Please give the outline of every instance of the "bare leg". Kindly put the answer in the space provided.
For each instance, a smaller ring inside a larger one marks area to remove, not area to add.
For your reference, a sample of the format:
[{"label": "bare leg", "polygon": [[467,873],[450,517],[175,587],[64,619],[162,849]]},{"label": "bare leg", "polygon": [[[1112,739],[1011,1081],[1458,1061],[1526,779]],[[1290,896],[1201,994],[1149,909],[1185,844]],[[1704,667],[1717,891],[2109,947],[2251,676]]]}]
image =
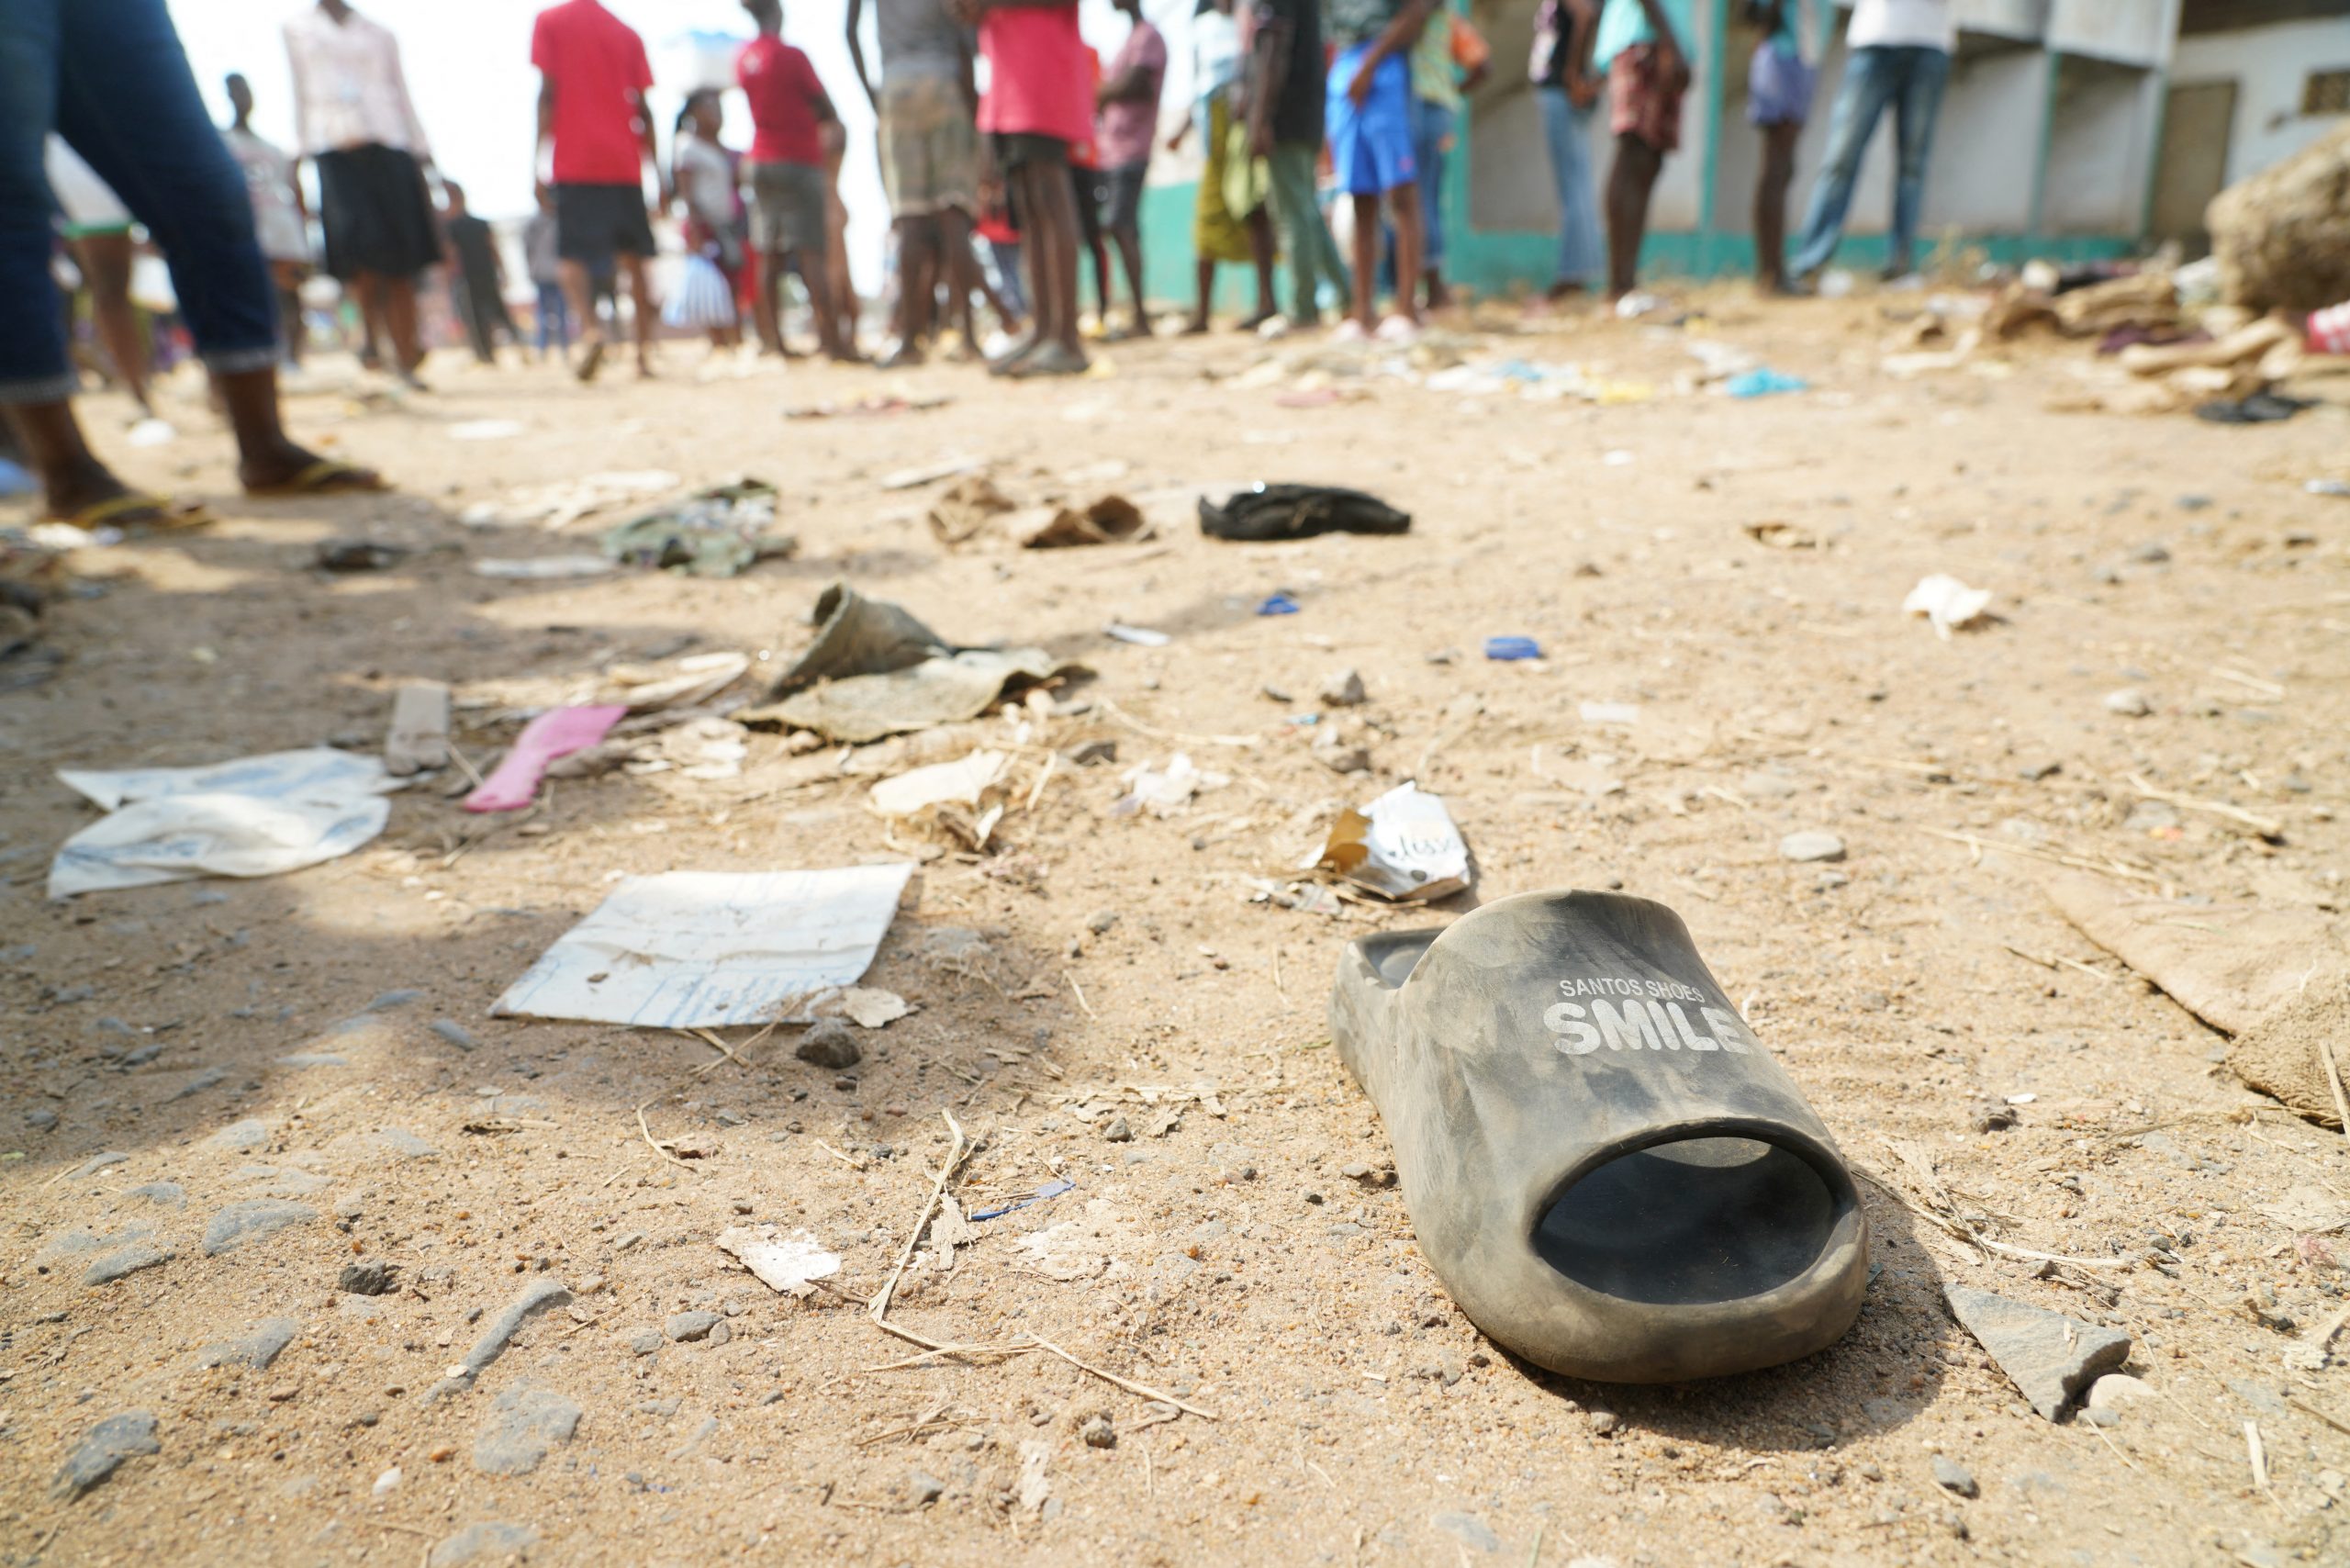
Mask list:
[{"label": "bare leg", "polygon": [[1367,330],[1375,326],[1375,295],[1379,245],[1381,237],[1380,197],[1375,194],[1355,194],[1351,196],[1354,217],[1352,241],[1353,318]]},{"label": "bare leg", "polygon": [[1216,266],[1214,259],[1202,254],[1195,263],[1196,305],[1184,330],[1189,335],[1205,334],[1210,329],[1211,304]]},{"label": "bare leg", "polygon": [[382,277],[381,282],[384,318],[396,365],[404,379],[414,385],[418,384],[418,373],[425,357],[420,336],[415,284],[413,277]]},{"label": "bare leg", "polygon": [[1246,220],[1257,285],[1257,304],[1253,314],[1239,324],[1242,330],[1251,330],[1277,314],[1274,283],[1275,244],[1269,205],[1260,205]]},{"label": "bare leg", "polygon": [[891,330],[897,344],[881,363],[886,368],[920,363],[923,344],[932,330],[935,314],[935,295],[946,259],[938,247],[939,224],[934,216],[924,215],[899,218],[896,225],[899,237],[899,297]]},{"label": "bare leg", "polygon": [[792,253],[809,297],[821,351],[829,358],[840,362],[847,357],[839,342],[839,319],[833,304],[826,258],[821,247],[807,247]]},{"label": "bare leg", "polygon": [[1011,375],[1073,374],[1083,369],[1087,362],[1078,333],[1078,229],[1074,186],[1066,163],[1047,162],[1025,164],[1021,171],[1024,209],[1033,224],[1029,244],[1036,317],[1033,350],[1006,368]]},{"label": "bare leg", "polygon": [[755,306],[756,327],[766,351],[781,356],[788,353],[783,338],[780,305],[782,285],[787,263],[785,255],[778,251],[761,254]]},{"label": "bare leg", "polygon": [[619,259],[621,267],[626,273],[633,308],[633,336],[638,374],[643,378],[654,375],[650,351],[655,315],[647,257],[623,253]]},{"label": "bare leg", "polygon": [[969,227],[966,215],[956,207],[946,207],[936,215],[940,270],[950,291],[951,304],[948,316],[958,323],[963,340],[962,357],[968,358],[979,353],[973,295],[975,286],[984,287],[984,274],[972,252]]},{"label": "bare leg", "polygon": [[145,414],[151,417],[153,410],[148,389],[147,349],[129,295],[133,252],[129,234],[87,235],[74,241],[73,250],[90,291],[95,326],[116,376]]},{"label": "bare leg", "polygon": [[1423,207],[1416,183],[1407,183],[1386,193],[1395,238],[1396,313],[1416,323],[1421,319],[1414,281],[1422,275],[1425,241]]},{"label": "bare leg", "polygon": [[1606,192],[1607,240],[1610,297],[1618,300],[1637,287],[1638,264],[1653,185],[1662,167],[1662,153],[1635,135],[1617,136]]},{"label": "bare leg", "polygon": [[303,360],[305,328],[300,291],[302,279],[299,264],[278,261],[271,265],[278,291],[283,344],[288,362],[298,367]]},{"label": "bare leg", "polygon": [[569,316],[578,322],[583,353],[575,375],[583,382],[592,380],[599,368],[607,345],[604,325],[592,298],[592,276],[584,262],[564,257],[558,261],[558,281],[566,300]]},{"label": "bare leg", "polygon": [[1150,336],[1153,330],[1144,294],[1142,252],[1138,229],[1126,227],[1116,230],[1111,235],[1126,277],[1134,313],[1128,336]]},{"label": "bare leg", "polygon": [[1796,142],[1803,128],[1799,121],[1762,127],[1763,155],[1755,187],[1752,224],[1756,254],[1757,284],[1762,292],[1774,295],[1786,292],[1785,258],[1786,198],[1794,170]]}]

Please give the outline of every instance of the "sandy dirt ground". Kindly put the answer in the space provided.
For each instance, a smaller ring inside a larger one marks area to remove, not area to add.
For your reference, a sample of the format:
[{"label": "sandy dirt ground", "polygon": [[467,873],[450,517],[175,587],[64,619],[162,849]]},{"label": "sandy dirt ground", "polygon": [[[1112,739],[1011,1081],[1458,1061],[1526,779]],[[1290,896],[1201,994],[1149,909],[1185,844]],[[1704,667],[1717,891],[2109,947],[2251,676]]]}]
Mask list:
[{"label": "sandy dirt ground", "polygon": [[[965,367],[697,374],[699,348],[670,347],[658,382],[439,364],[429,397],[358,396],[330,363],[290,405],[297,431],[396,476],[398,494],[302,504],[237,497],[218,425],[179,387],[174,445],[118,454],[128,474],[215,500],[213,531],[83,552],[49,623],[54,678],[0,696],[0,1560],[50,1562],[876,1562],[2284,1563],[2350,1562],[2350,1375],[2300,1349],[2343,1308],[2350,1146],[2238,1084],[2215,1034],[2067,926],[2042,887],[2069,859],[2137,890],[2333,913],[2344,898],[2350,505],[2303,485],[2350,475],[2350,386],[2288,424],[2047,412],[2088,351],[2042,339],[1981,368],[1896,380],[1877,362],[1904,296],[1759,308],[1725,290],[1694,326],[1491,319],[1468,359],[1580,364],[1624,400],[1548,399],[1321,372],[1233,337],[1113,348],[1114,375],[1006,386]],[[1617,1387],[1550,1377],[1482,1339],[1418,1256],[1378,1117],[1332,1052],[1324,1009],[1340,942],[1428,913],[1269,901],[1332,812],[1411,778],[1449,802],[1480,873],[1435,919],[1523,890],[1613,887],[1668,902],[1869,1182],[1874,1279],[1856,1327],[1801,1364],[1691,1387]],[[904,605],[954,640],[1035,642],[1091,669],[1022,715],[853,753],[755,731],[737,776],[641,769],[556,783],[527,814],[469,817],[442,777],[399,792],[380,840],[309,871],[44,900],[49,858],[94,813],[55,769],[197,763],[310,745],[379,747],[393,687],[423,677],[457,688],[459,748],[486,767],[530,703],[588,689],[612,665],[739,649],[772,671],[807,643],[811,600],[833,579]],[[789,1029],[729,1059],[689,1035],[489,1016],[498,993],[624,873],[839,867],[923,857],[867,981],[913,1003],[845,1073],[797,1060]],[[593,472],[654,468],[699,485],[745,471],[775,480],[798,553],[733,577],[487,581],[470,559],[591,551],[598,523],[464,522]],[[2041,1419],[1942,1305],[1950,1281],[2126,1330],[2146,1396],[2096,1424]],[[1023,500],[1115,489],[1145,503],[1156,540],[1087,550],[942,549],[892,471],[963,455]],[[1200,537],[1190,498],[1253,477],[1353,481],[1413,512],[1409,535],[1237,547]],[[985,855],[894,831],[866,807],[878,777],[986,742],[1019,745],[1018,790]],[[1042,1353],[918,1363],[863,1310],[903,1252],[950,1146],[946,1113],[979,1144],[952,1188],[966,1212],[1075,1184],[915,1258],[890,1316],[942,1341],[1059,1348],[1192,1414]],[[712,1244],[729,1226],[770,1224],[838,1252],[842,1270],[806,1300],[771,1292]],[[1113,815],[1124,768],[1181,751],[1230,780],[1167,818]],[[1695,335],[1743,346],[1812,389],[1743,402],[1695,387]],[[94,1426],[142,1411],[153,1443],[76,1499],[58,1478]],[[1943,641],[1900,604],[1933,571],[1992,589],[1991,621]],[[464,1388],[433,1391],[506,1307],[550,1281],[567,1289]],[[929,411],[787,422],[785,408],[891,387],[953,399]],[[406,546],[386,570],[330,576],[311,553],[335,535]],[[220,1211],[261,1200],[290,1224],[208,1255]],[[170,1254],[108,1284],[84,1283],[95,1245]],[[1368,773],[1332,773],[1311,743],[1338,723],[1371,753]],[[1370,700],[1307,724],[1325,678],[1351,666]],[[1805,829],[1839,834],[1843,861],[1791,863],[1780,841]],[[1930,1181],[2002,1254],[1929,1224]],[[386,1294],[339,1289],[346,1264],[395,1265]],[[1486,662],[1494,634],[1539,638],[1541,662]],[[111,450],[125,409],[102,395],[86,409]],[[1168,633],[1164,647],[1111,641],[1111,622]]]}]

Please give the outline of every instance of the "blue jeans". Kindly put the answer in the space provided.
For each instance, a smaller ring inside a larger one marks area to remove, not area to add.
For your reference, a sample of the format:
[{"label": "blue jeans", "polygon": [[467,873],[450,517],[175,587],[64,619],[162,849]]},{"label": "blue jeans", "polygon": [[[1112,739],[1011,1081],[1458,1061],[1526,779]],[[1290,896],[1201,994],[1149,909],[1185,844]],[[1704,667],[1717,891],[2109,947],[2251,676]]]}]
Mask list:
[{"label": "blue jeans", "polygon": [[1589,158],[1589,127],[1599,107],[1577,108],[1561,87],[1538,88],[1557,197],[1561,214],[1557,283],[1588,284],[1600,274],[1605,262],[1595,186]]},{"label": "blue jeans", "polygon": [[1457,114],[1450,106],[1421,98],[1416,102],[1415,151],[1419,168],[1418,185],[1424,221],[1424,266],[1432,269],[1440,267],[1445,256],[1445,227],[1442,211],[1442,192],[1448,162],[1445,148],[1454,133]]},{"label": "blue jeans", "polygon": [[229,375],[274,365],[279,358],[276,302],[267,265],[259,248],[244,178],[207,112],[163,0],[0,0],[0,405],[62,401],[75,390],[62,314],[50,274],[52,203],[43,169],[43,138],[53,128],[114,189],[166,257],[183,316],[207,365]]},{"label": "blue jeans", "polygon": [[537,298],[535,330],[536,350],[542,356],[546,353],[551,344],[567,350],[573,341],[567,301],[559,283],[542,282],[535,285]]},{"label": "blue jeans", "polygon": [[1826,156],[1813,189],[1791,267],[1796,277],[1816,273],[1829,263],[1840,240],[1860,163],[1880,117],[1889,106],[1895,117],[1897,163],[1889,242],[1888,273],[1910,272],[1934,128],[1951,65],[1950,54],[1930,47],[1864,47],[1852,51],[1845,69],[1832,113]]}]

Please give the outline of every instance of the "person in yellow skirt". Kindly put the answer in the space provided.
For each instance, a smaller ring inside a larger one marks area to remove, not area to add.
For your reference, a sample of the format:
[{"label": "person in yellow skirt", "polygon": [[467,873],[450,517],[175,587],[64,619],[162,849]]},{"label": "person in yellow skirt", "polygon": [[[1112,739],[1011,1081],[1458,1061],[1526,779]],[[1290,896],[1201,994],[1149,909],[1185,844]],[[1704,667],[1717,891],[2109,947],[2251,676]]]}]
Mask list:
[{"label": "person in yellow skirt", "polygon": [[1257,277],[1257,306],[1240,330],[1252,330],[1274,315],[1272,273],[1275,248],[1267,202],[1269,178],[1264,162],[1249,153],[1246,116],[1234,113],[1247,51],[1231,0],[1200,0],[1192,28],[1194,109],[1166,145],[1176,152],[1194,132],[1202,138],[1204,163],[1197,188],[1193,231],[1197,277],[1196,305],[1186,331],[1197,335],[1208,331],[1216,268],[1220,263],[1252,263]]}]

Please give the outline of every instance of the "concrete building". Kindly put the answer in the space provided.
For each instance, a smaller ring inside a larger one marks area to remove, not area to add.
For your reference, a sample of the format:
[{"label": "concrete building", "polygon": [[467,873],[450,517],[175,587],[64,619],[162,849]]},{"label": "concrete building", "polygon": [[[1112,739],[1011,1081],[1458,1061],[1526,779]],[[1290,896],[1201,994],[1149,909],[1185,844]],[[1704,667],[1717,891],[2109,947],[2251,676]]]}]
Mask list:
[{"label": "concrete building", "polygon": [[[2130,253],[2154,236],[2195,240],[2203,203],[2222,185],[2299,148],[2343,113],[2344,72],[2350,69],[2350,0],[1953,0],[1960,35],[1929,171],[1920,251],[1952,241],[2005,262],[2033,255],[2079,261]],[[1537,101],[1525,78],[1534,0],[1456,0],[1490,39],[1496,66],[1465,115],[1447,193],[1452,276],[1485,293],[1549,282],[1558,219]],[[1654,196],[1643,273],[1707,277],[1751,268],[1751,194],[1761,148],[1746,119],[1745,68],[1756,39],[1736,0],[1695,0],[1694,72],[1681,151],[1668,162]],[[1842,71],[1851,0],[1809,0],[1821,85],[1799,153],[1789,221],[1796,226],[1824,149],[1830,105]],[[1882,125],[1863,166],[1838,263],[1862,270],[1882,265],[1891,196],[1892,134]],[[1152,292],[1178,297],[1189,287],[1189,171],[1169,163],[1148,207]],[[1591,151],[1603,180],[1609,154],[1603,116]]]}]

